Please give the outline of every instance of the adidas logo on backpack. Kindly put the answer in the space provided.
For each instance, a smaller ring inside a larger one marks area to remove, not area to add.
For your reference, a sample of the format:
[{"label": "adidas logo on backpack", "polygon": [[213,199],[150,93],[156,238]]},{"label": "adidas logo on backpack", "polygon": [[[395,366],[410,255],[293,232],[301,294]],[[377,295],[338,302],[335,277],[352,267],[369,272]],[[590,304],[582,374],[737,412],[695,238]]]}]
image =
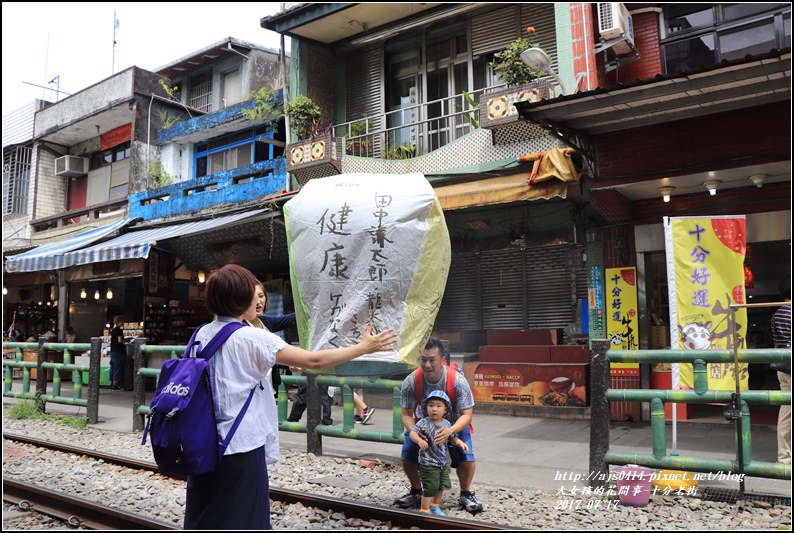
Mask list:
[{"label": "adidas logo on backpack", "polygon": [[151,435],[152,451],[161,474],[184,479],[189,475],[199,475],[215,471],[250,403],[256,388],[252,389],[245,404],[223,442],[219,443],[211,384],[209,360],[232,333],[244,325],[239,322],[232,322],[225,325],[204,348],[200,346],[192,356],[196,335],[200,328],[196,329],[181,358],[168,360],[163,363],[157,387],[153,396],[141,444],[146,445],[147,435]]}]

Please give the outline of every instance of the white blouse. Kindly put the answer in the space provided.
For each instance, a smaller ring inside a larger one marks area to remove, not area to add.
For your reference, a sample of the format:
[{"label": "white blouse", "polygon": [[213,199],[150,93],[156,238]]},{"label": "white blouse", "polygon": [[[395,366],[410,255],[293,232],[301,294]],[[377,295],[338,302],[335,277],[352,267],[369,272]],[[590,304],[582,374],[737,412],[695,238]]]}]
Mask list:
[{"label": "white blouse", "polygon": [[[244,327],[235,331],[211,359],[213,393],[215,402],[217,425],[221,439],[225,437],[245,403],[252,388],[256,387],[251,403],[226,450],[226,454],[244,453],[264,445],[266,449],[266,461],[270,465],[279,459],[278,420],[273,391],[267,375],[274,365],[277,352],[286,346],[286,341],[268,331],[252,327]],[[214,321],[202,327],[196,335],[196,340],[206,345],[225,324],[236,320],[230,317],[217,317]]]}]

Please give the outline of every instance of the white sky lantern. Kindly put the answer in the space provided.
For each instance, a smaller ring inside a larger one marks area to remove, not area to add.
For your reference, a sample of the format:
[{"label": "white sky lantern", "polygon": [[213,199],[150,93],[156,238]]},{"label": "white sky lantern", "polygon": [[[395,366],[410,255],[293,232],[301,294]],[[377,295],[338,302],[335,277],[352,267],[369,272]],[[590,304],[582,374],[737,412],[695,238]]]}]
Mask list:
[{"label": "white sky lantern", "polygon": [[441,206],[432,187],[424,176],[418,173],[400,175],[355,173],[310,180],[284,208],[290,251],[290,265],[294,299],[302,348],[313,350],[354,345],[361,339],[369,322],[377,332],[392,326],[400,337],[395,351],[371,354],[344,365],[344,371],[329,369],[329,373],[353,375],[373,374],[378,366],[367,362],[401,363],[413,367],[431,332],[444,293],[451,257],[449,235]]}]

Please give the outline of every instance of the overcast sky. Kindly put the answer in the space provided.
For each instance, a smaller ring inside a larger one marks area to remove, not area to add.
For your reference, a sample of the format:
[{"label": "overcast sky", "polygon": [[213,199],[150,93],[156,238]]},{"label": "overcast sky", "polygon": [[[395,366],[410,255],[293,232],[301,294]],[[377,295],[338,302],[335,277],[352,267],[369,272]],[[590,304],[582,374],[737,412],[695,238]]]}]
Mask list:
[{"label": "overcast sky", "polygon": [[[227,37],[233,37],[278,50],[281,36],[260,27],[259,22],[262,17],[277,13],[282,5],[276,2],[160,3],[7,2],[2,2],[2,111],[3,115],[37,98],[55,101],[58,83],[62,92],[73,94],[133,65],[149,70],[153,70]],[[115,31],[116,42],[114,55],[114,11],[119,24]],[[285,44],[289,51],[289,38]]]}]

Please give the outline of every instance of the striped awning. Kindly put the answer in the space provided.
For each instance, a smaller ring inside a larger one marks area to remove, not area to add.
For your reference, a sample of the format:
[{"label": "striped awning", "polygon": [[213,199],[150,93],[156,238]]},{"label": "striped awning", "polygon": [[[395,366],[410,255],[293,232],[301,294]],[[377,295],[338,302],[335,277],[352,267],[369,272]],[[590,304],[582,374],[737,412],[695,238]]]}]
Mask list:
[{"label": "striped awning", "polygon": [[7,257],[5,270],[9,273],[16,273],[59,269],[74,266],[69,263],[68,253],[92,244],[108,236],[133,222],[133,219],[125,219],[108,225],[94,228],[84,232],[52,242],[46,243],[24,253]]},{"label": "striped awning", "polygon": [[14,271],[19,272],[76,266],[99,262],[127,259],[147,258],[151,249],[158,241],[183,237],[207,231],[213,231],[239,223],[247,222],[269,211],[268,209],[258,209],[209,219],[149,228],[132,231],[106,241],[94,244],[62,254],[61,266],[42,268],[30,268]]}]

